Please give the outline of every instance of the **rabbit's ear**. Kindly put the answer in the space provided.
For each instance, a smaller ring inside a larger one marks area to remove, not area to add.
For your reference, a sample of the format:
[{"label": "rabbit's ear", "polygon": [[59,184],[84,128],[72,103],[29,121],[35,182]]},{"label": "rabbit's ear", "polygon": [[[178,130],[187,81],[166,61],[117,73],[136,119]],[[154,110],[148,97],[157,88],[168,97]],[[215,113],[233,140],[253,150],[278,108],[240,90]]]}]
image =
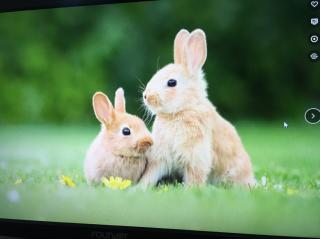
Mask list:
[{"label": "rabbit's ear", "polygon": [[119,112],[124,113],[126,112],[125,103],[124,90],[122,88],[118,88],[115,94],[115,110]]},{"label": "rabbit's ear", "polygon": [[181,29],[177,34],[174,41],[174,63],[177,64],[183,64],[185,59],[185,55],[184,50],[185,44],[190,34],[187,30],[183,29]]},{"label": "rabbit's ear", "polygon": [[206,60],[207,54],[207,50],[206,37],[204,32],[200,29],[195,29],[190,35],[186,44],[186,49],[185,47],[186,55],[187,67],[190,74],[196,74],[203,66]]},{"label": "rabbit's ear", "polygon": [[104,93],[100,92],[96,92],[93,97],[93,106],[96,117],[100,122],[108,125],[111,124],[115,117],[115,113],[112,105],[110,101],[106,95]]}]

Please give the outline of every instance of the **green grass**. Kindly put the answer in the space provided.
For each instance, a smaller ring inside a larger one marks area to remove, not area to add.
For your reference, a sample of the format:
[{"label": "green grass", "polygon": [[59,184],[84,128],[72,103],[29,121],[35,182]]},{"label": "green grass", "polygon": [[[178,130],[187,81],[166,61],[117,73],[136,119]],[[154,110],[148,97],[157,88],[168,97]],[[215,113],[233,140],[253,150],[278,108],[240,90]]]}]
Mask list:
[{"label": "green grass", "polygon": [[[186,188],[181,185],[169,185],[168,190],[161,187],[148,190],[144,192],[135,187],[122,191],[111,191],[102,186],[90,187],[86,185],[83,173],[83,163],[85,151],[98,130],[98,127],[42,126],[20,126],[0,127],[0,218],[26,219],[52,221],[153,227],[264,234],[320,237],[320,126],[313,126],[302,123],[291,123],[289,129],[283,129],[281,125],[243,122],[236,125],[252,158],[256,176],[258,180],[265,176],[267,180],[266,185],[248,191],[241,189],[210,186],[199,188]],[[76,183],[76,188],[68,188],[60,183],[58,178],[62,175],[70,176]],[[15,192],[18,196],[16,201],[9,200],[9,192]],[[23,182],[17,186],[13,183],[21,178]]]}]

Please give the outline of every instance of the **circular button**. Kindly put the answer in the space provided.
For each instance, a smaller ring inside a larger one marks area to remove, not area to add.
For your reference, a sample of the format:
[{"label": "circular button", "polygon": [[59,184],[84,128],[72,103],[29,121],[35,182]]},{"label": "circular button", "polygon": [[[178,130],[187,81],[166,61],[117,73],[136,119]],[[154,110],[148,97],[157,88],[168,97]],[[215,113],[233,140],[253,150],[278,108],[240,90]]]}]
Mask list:
[{"label": "circular button", "polygon": [[320,110],[316,108],[312,108],[308,109],[305,113],[305,119],[308,123],[313,124],[318,124],[316,123],[320,122]]},{"label": "circular button", "polygon": [[310,36],[310,39],[311,43],[316,43],[320,40],[319,39],[318,35],[314,35]]},{"label": "circular button", "polygon": [[309,56],[311,60],[311,61],[315,62],[319,60],[319,53],[315,51],[313,53],[312,51],[309,55]]}]

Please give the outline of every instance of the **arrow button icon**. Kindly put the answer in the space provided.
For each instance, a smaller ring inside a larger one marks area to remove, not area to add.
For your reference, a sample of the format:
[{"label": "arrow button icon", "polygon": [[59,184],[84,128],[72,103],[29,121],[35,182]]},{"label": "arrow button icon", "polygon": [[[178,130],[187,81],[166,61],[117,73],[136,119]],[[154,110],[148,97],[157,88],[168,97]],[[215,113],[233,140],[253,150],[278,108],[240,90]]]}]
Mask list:
[{"label": "arrow button icon", "polygon": [[306,122],[308,122],[310,124],[318,124],[316,123],[320,122],[320,110],[316,108],[312,108],[308,109],[305,113],[305,118]]}]

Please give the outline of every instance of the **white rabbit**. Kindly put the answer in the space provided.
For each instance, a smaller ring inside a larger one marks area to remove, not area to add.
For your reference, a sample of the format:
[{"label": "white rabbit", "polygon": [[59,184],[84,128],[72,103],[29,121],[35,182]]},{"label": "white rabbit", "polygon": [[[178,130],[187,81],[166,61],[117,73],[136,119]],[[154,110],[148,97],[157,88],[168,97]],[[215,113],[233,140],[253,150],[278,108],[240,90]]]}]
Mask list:
[{"label": "white rabbit", "polygon": [[129,179],[134,182],[138,181],[145,169],[147,161],[145,154],[146,150],[151,146],[153,142],[150,133],[142,120],[136,116],[125,113],[125,101],[123,89],[119,88],[116,92],[115,101],[115,109],[106,95],[100,92],[95,93],[93,97],[93,106],[96,117],[101,123],[101,131],[91,145],[87,153],[84,167],[85,175],[88,183],[99,182],[103,176],[108,177],[112,176],[117,177],[121,177],[125,179]]},{"label": "white rabbit", "polygon": [[250,159],[242,144],[241,140],[232,124],[221,117],[207,97],[207,86],[202,69],[207,57],[207,50],[205,33],[201,29],[194,30],[191,34],[183,29],[177,35],[174,42],[174,63],[168,65],[158,71],[148,83],[143,94],[144,102],[148,109],[156,116],[153,126],[152,135],[154,143],[148,154],[148,164],[140,182],[143,187],[155,185],[159,179],[168,174],[179,173],[187,185],[200,185],[206,183],[226,182],[234,184],[251,185],[255,183]]}]

